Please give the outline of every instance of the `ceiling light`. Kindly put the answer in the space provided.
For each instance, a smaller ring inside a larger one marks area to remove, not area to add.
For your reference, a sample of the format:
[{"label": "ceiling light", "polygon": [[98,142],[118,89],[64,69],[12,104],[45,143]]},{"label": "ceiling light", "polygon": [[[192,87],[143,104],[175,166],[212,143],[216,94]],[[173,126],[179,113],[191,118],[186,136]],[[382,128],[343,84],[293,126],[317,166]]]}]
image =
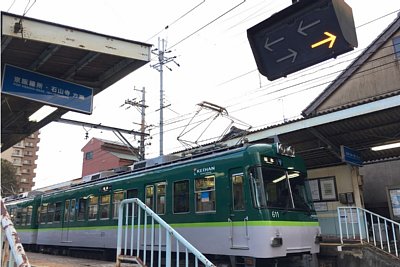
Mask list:
[{"label": "ceiling light", "polygon": [[387,145],[376,146],[371,148],[373,151],[377,151],[389,149],[396,148],[400,147],[400,142],[396,142],[398,143],[387,144]]},{"label": "ceiling light", "polygon": [[29,121],[34,122],[39,122],[49,115],[58,108],[54,107],[53,107],[46,105],[45,105],[42,107],[34,113],[29,117]]}]

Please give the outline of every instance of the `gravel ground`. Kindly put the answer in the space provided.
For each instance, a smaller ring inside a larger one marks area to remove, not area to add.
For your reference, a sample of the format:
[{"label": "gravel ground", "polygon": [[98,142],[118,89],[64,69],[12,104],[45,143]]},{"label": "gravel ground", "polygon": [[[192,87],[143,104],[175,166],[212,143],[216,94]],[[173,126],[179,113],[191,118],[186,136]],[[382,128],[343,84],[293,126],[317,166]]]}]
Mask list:
[{"label": "gravel ground", "polygon": [[75,258],[62,256],[49,255],[47,254],[27,252],[28,259],[32,267],[89,267],[93,266],[100,267],[115,267],[115,262],[111,262],[103,261],[88,259]]}]

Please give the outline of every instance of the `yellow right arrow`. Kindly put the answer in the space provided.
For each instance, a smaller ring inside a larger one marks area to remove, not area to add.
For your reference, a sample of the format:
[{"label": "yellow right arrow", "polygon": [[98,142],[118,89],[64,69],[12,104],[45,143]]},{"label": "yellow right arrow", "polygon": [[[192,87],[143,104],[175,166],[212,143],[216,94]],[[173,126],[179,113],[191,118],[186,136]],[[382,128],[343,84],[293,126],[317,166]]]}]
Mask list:
[{"label": "yellow right arrow", "polygon": [[315,48],[326,43],[330,42],[329,46],[327,47],[332,48],[334,43],[336,39],[336,36],[328,32],[324,32],[325,35],[329,37],[325,39],[311,45],[311,48]]}]

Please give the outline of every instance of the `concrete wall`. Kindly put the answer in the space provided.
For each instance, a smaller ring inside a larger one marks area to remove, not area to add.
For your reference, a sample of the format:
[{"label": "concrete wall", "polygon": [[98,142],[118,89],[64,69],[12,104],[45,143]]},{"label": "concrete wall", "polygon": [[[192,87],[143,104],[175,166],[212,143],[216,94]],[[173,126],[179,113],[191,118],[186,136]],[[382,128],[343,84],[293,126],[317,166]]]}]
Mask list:
[{"label": "concrete wall", "polygon": [[360,168],[360,173],[363,177],[364,183],[363,189],[364,193],[365,205],[366,208],[381,215],[390,218],[389,214],[387,194],[387,186],[400,185],[400,160],[393,160],[395,161],[390,161],[379,163],[363,166],[365,167]]}]

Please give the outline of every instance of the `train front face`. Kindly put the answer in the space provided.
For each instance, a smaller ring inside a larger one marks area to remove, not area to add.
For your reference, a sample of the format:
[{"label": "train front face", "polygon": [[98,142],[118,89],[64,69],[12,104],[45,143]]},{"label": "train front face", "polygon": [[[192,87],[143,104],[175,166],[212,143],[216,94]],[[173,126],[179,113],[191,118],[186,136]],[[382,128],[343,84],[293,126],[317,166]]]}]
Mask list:
[{"label": "train front face", "polygon": [[252,152],[253,163],[249,165],[247,172],[251,199],[247,204],[253,206],[248,208],[249,213],[246,232],[248,245],[253,257],[260,258],[268,258],[283,257],[301,253],[310,254],[319,253],[320,228],[313,205],[310,191],[306,177],[306,171],[304,163],[300,158],[294,156],[294,151],[277,144],[272,146],[271,150],[260,150]]}]

